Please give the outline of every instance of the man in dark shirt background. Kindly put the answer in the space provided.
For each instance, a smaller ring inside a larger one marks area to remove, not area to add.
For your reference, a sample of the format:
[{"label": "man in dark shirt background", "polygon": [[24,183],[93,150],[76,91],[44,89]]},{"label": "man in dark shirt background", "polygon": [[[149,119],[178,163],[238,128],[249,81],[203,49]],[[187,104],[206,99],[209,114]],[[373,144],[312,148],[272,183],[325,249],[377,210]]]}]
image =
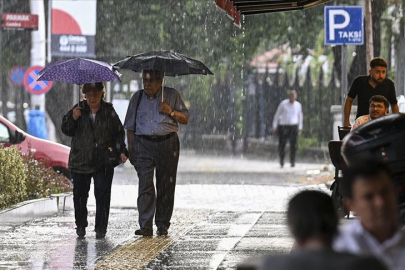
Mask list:
[{"label": "man in dark shirt background", "polygon": [[369,75],[359,76],[353,81],[344,105],[344,126],[352,126],[349,119],[350,117],[351,107],[354,99],[358,96],[358,105],[356,118],[369,113],[369,101],[372,96],[377,95],[382,95],[388,100],[391,105],[392,113],[398,113],[399,111],[396,96],[394,82],[386,77],[386,73],[388,65],[386,61],[382,58],[378,57],[370,60],[370,66]]}]

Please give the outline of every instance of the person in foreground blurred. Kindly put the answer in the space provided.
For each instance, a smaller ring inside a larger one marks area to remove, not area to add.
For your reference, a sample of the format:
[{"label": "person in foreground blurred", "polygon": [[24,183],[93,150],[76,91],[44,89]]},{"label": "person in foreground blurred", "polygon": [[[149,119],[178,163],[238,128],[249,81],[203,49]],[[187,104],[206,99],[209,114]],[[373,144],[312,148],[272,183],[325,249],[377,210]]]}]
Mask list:
[{"label": "person in foreground blurred", "polygon": [[365,124],[374,119],[375,119],[379,118],[388,114],[389,106],[389,102],[384,96],[380,95],[373,95],[369,101],[369,114],[367,115],[360,116],[360,117],[356,119],[351,129],[351,131],[352,131],[360,126]]},{"label": "person in foreground blurred", "polygon": [[338,228],[338,215],[330,196],[323,192],[312,190],[306,190],[295,195],[289,202],[287,214],[287,224],[295,242],[294,248],[290,254],[276,255],[270,255],[256,261],[256,265],[247,265],[238,267],[239,270],[246,269],[275,270],[295,270],[299,269],[312,270],[343,270],[353,270],[366,269],[371,270],[386,269],[384,265],[379,261],[372,257],[357,256],[352,254],[336,252],[332,250],[331,245]]},{"label": "person in foreground blurred", "polygon": [[73,196],[75,212],[76,232],[79,237],[84,237],[86,234],[86,227],[88,226],[87,215],[88,215],[87,206],[88,195],[92,177],[94,180],[94,193],[96,200],[96,209],[95,226],[96,238],[104,238],[107,230],[110,206],[111,188],[114,171],[114,167],[103,166],[95,157],[95,147],[104,148],[114,146],[119,150],[122,163],[127,161],[125,141],[125,133],[122,124],[111,103],[106,103],[103,99],[105,94],[104,85],[102,82],[83,84],[82,91],[85,97],[85,100],[76,105],[63,117],[61,129],[65,135],[72,137],[72,142],[68,165],[71,171],[73,182]]},{"label": "person in foreground blurred", "polygon": [[363,164],[359,164],[345,171],[343,190],[342,191],[347,205],[349,209],[357,214],[358,218],[345,225],[340,231],[333,244],[334,249],[338,251],[345,251],[357,254],[370,254],[375,256],[380,259],[392,270],[396,270],[405,269],[405,234],[404,230],[400,229],[399,224],[396,192],[391,173],[387,167],[383,164],[370,161]]}]

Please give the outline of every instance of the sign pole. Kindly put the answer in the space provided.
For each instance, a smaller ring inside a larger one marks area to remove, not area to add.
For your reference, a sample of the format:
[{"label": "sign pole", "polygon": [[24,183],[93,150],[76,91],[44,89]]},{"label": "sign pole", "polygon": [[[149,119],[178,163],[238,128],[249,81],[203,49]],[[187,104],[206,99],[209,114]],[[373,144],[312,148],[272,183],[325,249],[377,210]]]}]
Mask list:
[{"label": "sign pole", "polygon": [[48,1],[48,13],[47,30],[48,28],[47,35],[47,62],[48,64],[51,63],[52,59],[51,50],[51,29],[52,11],[52,1]]},{"label": "sign pole", "polygon": [[[6,118],[7,116],[7,111],[8,113],[7,106],[7,101],[6,97],[9,96],[4,93],[8,90],[2,88],[2,69],[1,65],[2,59],[2,28],[0,28],[0,91],[2,98],[1,100],[3,105],[2,106],[2,113]],[[3,0],[0,0],[0,14],[3,14]]]},{"label": "sign pole", "polygon": [[342,56],[341,61],[341,102],[342,106],[341,110],[342,112],[342,126],[344,126],[344,106],[347,93],[348,78],[347,77],[347,45],[345,44],[344,43],[341,47],[342,52],[341,53]]},{"label": "sign pole", "polygon": [[[38,66],[42,67],[45,66],[46,59],[46,55],[45,40],[46,40],[45,33],[45,21],[44,14],[45,16],[44,7],[44,0],[29,0],[30,5],[31,13],[38,15],[38,31],[31,31],[31,66]],[[39,110],[46,112],[45,105],[45,95],[39,93],[35,95],[31,95],[31,109],[39,108]],[[31,78],[35,78],[34,74]]]},{"label": "sign pole", "polygon": [[352,45],[360,45],[364,44],[363,10],[363,6],[325,6],[324,15],[325,45],[341,45],[341,106],[342,124],[344,127],[344,106],[347,94],[348,83],[347,72],[347,44]]}]

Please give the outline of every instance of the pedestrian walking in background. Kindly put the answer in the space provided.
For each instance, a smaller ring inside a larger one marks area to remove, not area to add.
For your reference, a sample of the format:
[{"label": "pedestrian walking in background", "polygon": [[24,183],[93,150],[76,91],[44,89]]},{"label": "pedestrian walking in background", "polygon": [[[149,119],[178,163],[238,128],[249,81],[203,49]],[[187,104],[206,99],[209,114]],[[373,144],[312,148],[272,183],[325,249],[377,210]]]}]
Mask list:
[{"label": "pedestrian walking in background", "polygon": [[330,196],[323,192],[314,190],[306,190],[295,195],[289,202],[287,212],[287,225],[295,241],[294,248],[290,254],[274,255],[270,255],[249,260],[238,267],[238,270],[252,269],[269,270],[294,270],[298,269],[323,270],[356,270],[360,269],[377,270],[387,269],[382,263],[375,258],[370,256],[358,256],[345,252],[336,252],[332,250],[332,242],[334,237],[338,230],[338,226],[339,218],[333,202]]},{"label": "pedestrian walking in background", "polygon": [[405,266],[405,231],[400,228],[398,214],[397,199],[395,187],[390,170],[384,164],[371,161],[355,165],[345,171],[342,187],[343,195],[347,204],[348,209],[356,213],[358,218],[344,225],[341,229],[333,244],[334,249],[338,251],[346,251],[355,254],[365,254],[374,255],[387,265],[390,270],[403,270]]},{"label": "pedestrian walking in background", "polygon": [[[175,89],[168,87],[164,87],[164,98],[162,102],[162,87],[164,75],[163,71],[143,70],[142,75],[144,89],[137,92],[132,96],[127,112],[124,124],[127,134],[130,161],[134,166],[138,174],[139,184],[137,204],[138,208],[140,229],[134,231],[136,235],[153,236],[153,217],[157,228],[157,235],[167,235],[173,211],[177,170],[180,147],[177,132],[179,128],[178,124],[188,124],[189,113],[179,92]],[[156,192],[153,180],[156,169]]]},{"label": "pedestrian walking in background", "polygon": [[388,100],[391,105],[392,113],[398,113],[399,109],[396,96],[394,82],[386,77],[388,64],[385,59],[378,57],[370,60],[370,66],[369,75],[359,76],[353,81],[344,105],[344,126],[351,126],[350,119],[349,121],[352,104],[355,98],[358,97],[358,103],[356,119],[361,116],[369,114],[369,101],[373,95],[382,95]]},{"label": "pedestrian walking in background", "polygon": [[104,149],[113,146],[119,151],[122,164],[126,162],[125,132],[121,122],[111,103],[107,103],[103,99],[105,95],[105,88],[102,82],[83,84],[81,91],[86,99],[73,107],[63,118],[61,128],[63,133],[68,136],[72,137],[71,149],[69,157],[69,166],[73,181],[73,196],[75,212],[76,232],[79,237],[84,237],[86,234],[86,228],[88,225],[87,214],[88,216],[87,205],[88,196],[92,177],[94,180],[94,193],[96,200],[96,209],[95,226],[96,238],[104,238],[107,230],[110,206],[111,190],[112,181],[114,173],[114,167],[106,166],[102,165],[96,157],[96,148]]},{"label": "pedestrian walking in background", "polygon": [[297,100],[297,93],[294,89],[288,93],[288,99],[284,100],[279,104],[273,119],[272,130],[274,135],[277,131],[278,137],[278,149],[280,161],[280,166],[284,167],[285,147],[288,140],[290,144],[290,159],[291,167],[295,167],[295,157],[296,153],[298,136],[300,137],[303,125],[303,119],[302,106]]}]

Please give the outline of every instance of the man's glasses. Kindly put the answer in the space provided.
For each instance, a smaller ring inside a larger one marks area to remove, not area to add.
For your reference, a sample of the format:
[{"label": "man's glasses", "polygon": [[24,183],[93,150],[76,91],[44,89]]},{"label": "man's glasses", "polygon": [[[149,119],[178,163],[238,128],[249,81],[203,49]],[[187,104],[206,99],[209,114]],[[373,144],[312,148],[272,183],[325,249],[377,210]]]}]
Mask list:
[{"label": "man's glasses", "polygon": [[368,107],[371,109],[375,109],[379,110],[384,109],[384,106],[380,105],[376,105],[372,104]]}]

